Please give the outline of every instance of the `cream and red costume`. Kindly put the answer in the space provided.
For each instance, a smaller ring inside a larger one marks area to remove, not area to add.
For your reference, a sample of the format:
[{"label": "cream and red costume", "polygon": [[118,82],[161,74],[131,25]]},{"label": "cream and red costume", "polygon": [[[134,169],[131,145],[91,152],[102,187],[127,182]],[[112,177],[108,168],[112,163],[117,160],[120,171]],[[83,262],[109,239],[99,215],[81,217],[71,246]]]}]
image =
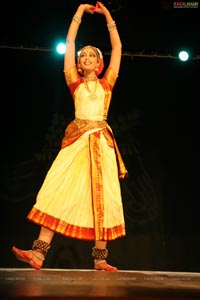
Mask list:
[{"label": "cream and red costume", "polygon": [[36,202],[27,217],[30,221],[50,229],[65,236],[85,240],[102,240],[109,241],[125,235],[125,227],[119,179],[127,176],[127,171],[125,167],[111,129],[106,121],[113,90],[117,77],[113,70],[108,68],[102,78],[95,81],[88,81],[87,86],[83,77],[79,75],[76,65],[64,74],[74,102],[75,110],[75,119],[67,126],[60,150],[45,178],[41,188],[37,196]]}]

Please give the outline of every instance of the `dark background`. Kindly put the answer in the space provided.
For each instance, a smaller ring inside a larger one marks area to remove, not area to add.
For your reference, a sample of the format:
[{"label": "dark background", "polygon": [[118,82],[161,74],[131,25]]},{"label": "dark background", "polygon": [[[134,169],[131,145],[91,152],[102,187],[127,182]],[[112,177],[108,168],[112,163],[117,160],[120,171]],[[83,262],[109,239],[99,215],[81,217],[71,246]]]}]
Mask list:
[{"label": "dark background", "polygon": [[[129,178],[121,182],[124,209],[127,233],[126,237],[109,243],[110,256],[108,261],[125,270],[163,270],[193,272],[200,272],[199,254],[200,250],[199,199],[199,105],[200,51],[200,8],[174,8],[173,1],[160,1],[159,5],[147,1],[112,0],[103,2],[112,12],[113,17],[116,21],[123,45],[123,53],[120,73],[113,95],[108,121],[112,128],[129,172]],[[22,263],[17,261],[11,251],[12,244],[23,249],[30,249],[33,239],[37,238],[39,228],[25,219],[32,206],[47,171],[60,148],[60,144],[67,124],[73,117],[73,104],[63,76],[63,56],[56,55],[55,46],[59,40],[65,41],[66,32],[78,5],[84,1],[67,0],[45,1],[9,2],[2,12],[1,43],[0,53],[1,65],[1,169],[0,192],[1,209],[0,267],[28,267]],[[92,268],[91,248],[94,243],[75,240],[56,235],[53,240],[52,247],[45,261],[44,267],[57,268]],[[94,44],[103,51],[106,66],[110,47],[108,35],[104,17],[97,15],[84,15],[77,40],[77,50],[86,44]],[[192,58],[189,62],[182,63],[176,57],[180,48],[187,48],[191,50]],[[96,2],[87,1],[92,4]]]}]

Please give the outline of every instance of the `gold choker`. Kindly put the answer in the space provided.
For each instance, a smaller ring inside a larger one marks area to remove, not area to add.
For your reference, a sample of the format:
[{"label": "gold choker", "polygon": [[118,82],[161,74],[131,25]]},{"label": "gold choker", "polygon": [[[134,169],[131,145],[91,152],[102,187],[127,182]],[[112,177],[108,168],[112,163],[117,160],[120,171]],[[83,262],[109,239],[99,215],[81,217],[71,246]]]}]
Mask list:
[{"label": "gold choker", "polygon": [[93,81],[97,80],[97,76],[90,76],[92,77],[88,76],[84,76],[84,79],[87,81]]}]

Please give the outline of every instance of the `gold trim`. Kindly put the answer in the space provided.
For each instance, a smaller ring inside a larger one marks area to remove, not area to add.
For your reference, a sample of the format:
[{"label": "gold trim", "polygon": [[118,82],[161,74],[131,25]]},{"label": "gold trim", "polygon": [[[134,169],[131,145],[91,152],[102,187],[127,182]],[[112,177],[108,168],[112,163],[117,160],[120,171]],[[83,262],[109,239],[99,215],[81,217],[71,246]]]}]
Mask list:
[{"label": "gold trim", "polygon": [[109,68],[108,68],[105,73],[104,76],[104,77],[113,88],[115,84],[118,76],[117,75],[113,69]]},{"label": "gold trim", "polygon": [[100,147],[100,137],[101,131],[97,131],[89,135],[90,160],[91,164],[92,192],[92,196],[93,208],[94,218],[95,240],[102,240],[103,238],[103,233],[104,213],[104,209],[103,188],[103,179],[102,174]]},{"label": "gold trim", "polygon": [[76,65],[74,66],[68,70],[64,70],[64,73],[66,81],[68,86],[73,83],[79,80],[80,77],[77,70]]}]

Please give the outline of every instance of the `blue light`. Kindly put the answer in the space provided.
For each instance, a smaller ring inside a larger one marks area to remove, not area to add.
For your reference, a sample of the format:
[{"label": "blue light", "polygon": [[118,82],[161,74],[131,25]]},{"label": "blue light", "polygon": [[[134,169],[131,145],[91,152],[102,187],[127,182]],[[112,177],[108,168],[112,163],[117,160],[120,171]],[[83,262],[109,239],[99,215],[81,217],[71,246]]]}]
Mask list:
[{"label": "blue light", "polygon": [[62,43],[59,43],[56,48],[57,52],[60,54],[64,54],[66,50],[66,44]]},{"label": "blue light", "polygon": [[183,50],[179,52],[178,56],[180,60],[185,62],[186,61],[189,59],[189,55],[188,51],[184,50]]}]

